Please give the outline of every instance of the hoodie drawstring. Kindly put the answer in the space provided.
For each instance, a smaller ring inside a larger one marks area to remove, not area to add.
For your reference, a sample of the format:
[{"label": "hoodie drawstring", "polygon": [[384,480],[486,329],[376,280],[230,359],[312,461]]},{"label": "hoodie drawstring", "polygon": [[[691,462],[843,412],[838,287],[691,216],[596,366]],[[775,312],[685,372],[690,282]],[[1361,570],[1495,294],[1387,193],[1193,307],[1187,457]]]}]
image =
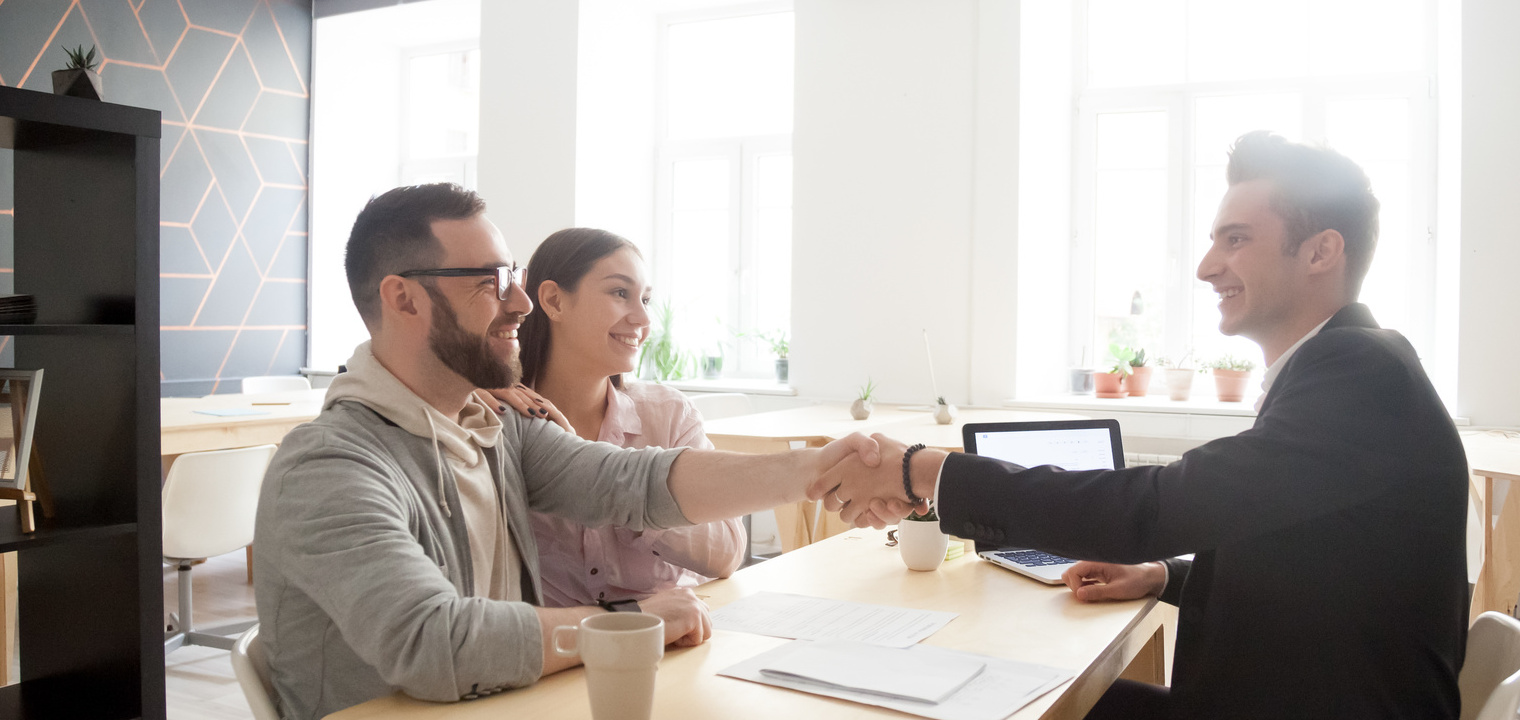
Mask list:
[{"label": "hoodie drawstring", "polygon": [[446,518],[451,518],[452,514],[446,500],[444,474],[444,463],[442,458],[436,426],[432,418],[432,414],[424,409],[424,414],[430,429],[432,445],[434,451],[438,482],[437,492],[439,505]]}]

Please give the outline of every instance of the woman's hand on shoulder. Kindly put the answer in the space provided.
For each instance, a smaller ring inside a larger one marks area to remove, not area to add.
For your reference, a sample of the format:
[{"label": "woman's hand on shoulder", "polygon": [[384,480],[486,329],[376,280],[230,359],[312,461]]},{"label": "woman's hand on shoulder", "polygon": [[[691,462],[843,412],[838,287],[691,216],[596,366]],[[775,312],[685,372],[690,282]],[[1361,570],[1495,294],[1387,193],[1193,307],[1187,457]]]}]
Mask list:
[{"label": "woman's hand on shoulder", "polygon": [[548,419],[572,434],[576,433],[574,429],[559,410],[547,399],[521,383],[517,383],[507,388],[476,391],[487,404],[496,406],[501,414],[509,408],[526,417]]}]

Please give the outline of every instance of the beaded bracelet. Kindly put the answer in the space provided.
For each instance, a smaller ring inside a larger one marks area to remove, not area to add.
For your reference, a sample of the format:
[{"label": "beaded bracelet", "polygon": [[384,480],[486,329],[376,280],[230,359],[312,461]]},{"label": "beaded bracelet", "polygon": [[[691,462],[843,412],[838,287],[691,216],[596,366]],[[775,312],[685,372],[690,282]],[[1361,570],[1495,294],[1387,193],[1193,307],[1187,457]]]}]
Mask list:
[{"label": "beaded bracelet", "polygon": [[920,450],[925,449],[925,444],[919,443],[907,448],[903,457],[902,470],[904,489],[909,502],[915,506],[922,504],[925,500],[915,495],[912,489],[910,471],[910,460],[913,454]]}]

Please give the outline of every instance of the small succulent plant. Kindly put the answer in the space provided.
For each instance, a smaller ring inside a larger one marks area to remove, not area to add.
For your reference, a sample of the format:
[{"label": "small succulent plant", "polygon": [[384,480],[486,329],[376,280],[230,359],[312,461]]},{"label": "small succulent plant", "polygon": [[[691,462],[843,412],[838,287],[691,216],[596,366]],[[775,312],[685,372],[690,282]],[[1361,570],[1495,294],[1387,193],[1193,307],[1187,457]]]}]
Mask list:
[{"label": "small succulent plant", "polygon": [[86,52],[81,45],[71,50],[66,47],[61,47],[69,57],[69,62],[65,69],[72,70],[72,69],[93,70],[99,63],[96,59],[96,48],[94,45]]},{"label": "small succulent plant", "polygon": [[939,518],[934,507],[931,505],[925,513],[921,514],[915,511],[907,516],[906,520],[913,521],[938,521]]}]

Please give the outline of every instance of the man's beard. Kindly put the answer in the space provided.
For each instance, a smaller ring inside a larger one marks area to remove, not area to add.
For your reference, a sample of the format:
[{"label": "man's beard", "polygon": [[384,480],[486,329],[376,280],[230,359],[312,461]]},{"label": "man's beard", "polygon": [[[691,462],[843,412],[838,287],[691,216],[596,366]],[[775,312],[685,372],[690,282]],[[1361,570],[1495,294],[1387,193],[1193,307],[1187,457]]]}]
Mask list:
[{"label": "man's beard", "polygon": [[429,336],[430,349],[444,365],[477,387],[484,389],[496,389],[510,387],[521,379],[521,362],[516,354],[506,359],[500,359],[491,350],[488,336],[469,332],[460,325],[457,315],[446,299],[431,288],[426,288],[433,301],[432,326]]}]

